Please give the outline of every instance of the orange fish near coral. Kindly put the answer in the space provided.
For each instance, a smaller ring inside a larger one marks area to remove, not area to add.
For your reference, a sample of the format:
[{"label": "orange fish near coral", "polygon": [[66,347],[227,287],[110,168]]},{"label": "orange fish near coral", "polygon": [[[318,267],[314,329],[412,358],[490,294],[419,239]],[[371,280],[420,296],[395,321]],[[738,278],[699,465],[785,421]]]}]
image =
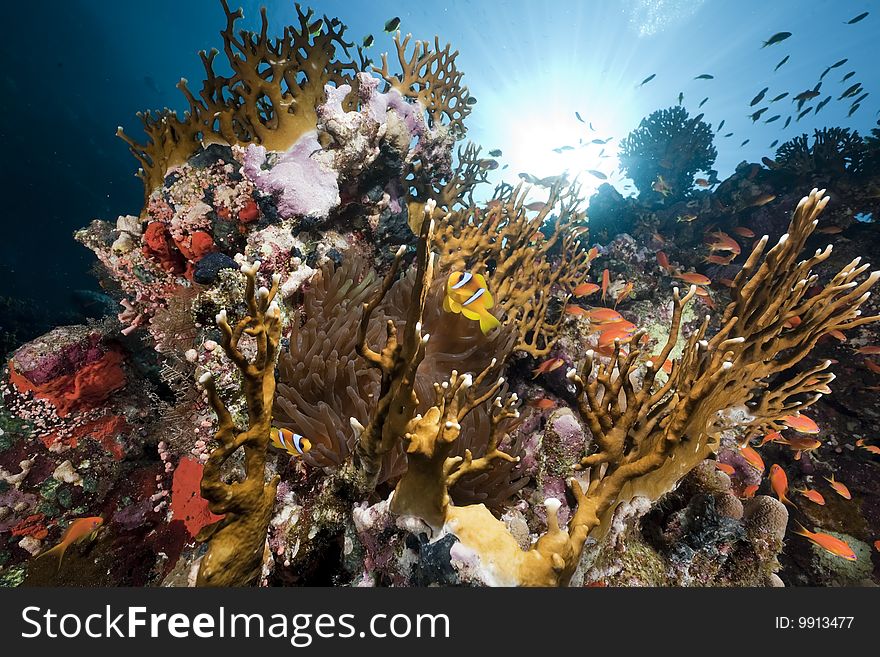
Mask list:
[{"label": "orange fish near coral", "polygon": [[825,478],[829,483],[836,493],[845,499],[850,500],[851,498],[851,494],[847,487],[842,483],[835,480],[833,474],[830,479],[826,477]]},{"label": "orange fish near coral", "polygon": [[550,358],[542,363],[533,370],[533,378],[535,378],[541,374],[545,374],[553,371],[565,364],[565,360],[561,358]]},{"label": "orange fish near coral", "polygon": [[867,359],[866,358],[865,363],[866,367],[873,373],[880,374],[880,365],[871,360]]},{"label": "orange fish near coral", "polygon": [[867,346],[856,349],[856,353],[867,355],[880,355],[880,346]]},{"label": "orange fish near coral", "polygon": [[731,231],[740,236],[746,238],[751,238],[755,237],[755,233],[751,230],[742,226],[738,226],[731,229]]},{"label": "orange fish near coral", "polygon": [[788,488],[788,482],[786,472],[777,464],[772,464],[770,471],[770,478],[771,488],[781,502],[791,504],[786,495]]},{"label": "orange fish near coral", "polygon": [[602,277],[602,296],[601,296],[603,303],[606,299],[606,295],[610,280],[609,270],[607,268],[603,270]]},{"label": "orange fish near coral", "polygon": [[727,251],[734,255],[739,255],[741,252],[741,247],[734,239],[722,231],[709,234],[712,238],[708,243],[709,251]]},{"label": "orange fish near coral", "polygon": [[588,258],[588,262],[590,262],[596,258],[599,254],[598,247],[594,246],[588,251],[587,258]]},{"label": "orange fish near coral", "polygon": [[773,442],[778,441],[782,439],[782,434],[778,431],[768,432],[763,438],[762,441],[758,447],[762,446],[768,442]]},{"label": "orange fish near coral", "polygon": [[735,256],[733,253],[728,256],[722,256],[712,254],[714,255],[705,256],[702,261],[711,264],[723,265],[727,265],[731,263]]},{"label": "orange fish near coral", "polygon": [[542,398],[529,401],[529,405],[537,409],[542,410],[547,410],[556,407],[556,402],[551,399],[547,398]]},{"label": "orange fish near coral", "polygon": [[599,290],[600,286],[594,283],[586,282],[576,286],[572,291],[573,296],[588,296],[593,294]]},{"label": "orange fish near coral", "polygon": [[301,456],[310,451],[312,445],[310,440],[286,428],[272,427],[270,433],[270,441],[276,448],[284,450],[289,454],[293,456]]},{"label": "orange fish near coral", "polygon": [[566,305],[565,310],[566,313],[575,316],[586,316],[590,313],[586,309],[578,305]]},{"label": "orange fish near coral", "polygon": [[730,476],[732,476],[736,471],[732,465],[725,463],[717,462],[716,460],[715,465],[716,469]]},{"label": "orange fish near coral", "polygon": [[800,415],[796,416],[792,415],[788,415],[780,418],[787,426],[801,433],[813,434],[817,434],[820,430],[817,424],[811,419],[804,415]]},{"label": "orange fish near coral", "polygon": [[658,251],[656,256],[658,264],[661,268],[667,271],[671,271],[671,266],[667,256],[663,251]]},{"label": "orange fish near coral", "polygon": [[685,273],[679,274],[675,277],[689,284],[702,285],[707,285],[711,284],[711,279],[710,279],[704,275],[694,272]]},{"label": "orange fish near coral", "polygon": [[799,529],[794,530],[794,533],[805,537],[816,545],[830,553],[850,561],[856,561],[857,557],[851,547],[844,541],[828,534],[822,533],[812,532],[799,525]]},{"label": "orange fish near coral", "polygon": [[760,485],[755,484],[747,486],[743,489],[743,493],[742,497],[748,499],[753,498],[757,491]]},{"label": "orange fish near coral", "polygon": [[781,444],[787,445],[796,452],[794,459],[799,460],[801,456],[802,452],[814,450],[821,446],[821,442],[816,439],[803,436],[796,436],[789,438],[784,438],[777,441]]},{"label": "orange fish near coral", "polygon": [[495,305],[484,277],[480,274],[473,274],[469,272],[454,272],[449,275],[443,305],[443,309],[447,312],[460,313],[469,319],[478,321],[484,335],[501,324],[488,310]]},{"label": "orange fish near coral", "polygon": [[622,290],[618,294],[615,300],[615,307],[628,296],[632,292],[633,288],[633,282],[627,282]]},{"label": "orange fish near coral", "polygon": [[87,517],[74,520],[66,529],[61,540],[57,545],[39,555],[42,557],[52,554],[58,557],[58,569],[60,569],[62,559],[67,549],[73,544],[85,538],[90,535],[100,527],[104,522],[102,517]]},{"label": "orange fish near coral", "polygon": [[799,489],[797,492],[812,502],[816,504],[824,506],[825,502],[824,497],[818,491],[810,489]]},{"label": "orange fish near coral", "polygon": [[630,328],[625,326],[619,327],[615,325],[614,327],[604,331],[600,335],[598,345],[599,351],[606,352],[613,348],[616,339],[622,344],[626,344],[632,339],[632,335],[636,328]]},{"label": "orange fish near coral", "polygon": [[593,323],[610,323],[623,320],[623,317],[615,310],[608,308],[595,308],[589,312],[587,315]]},{"label": "orange fish near coral", "polygon": [[754,468],[761,472],[764,472],[765,466],[763,460],[757,452],[757,451],[747,445],[740,448],[740,453],[747,462]]}]

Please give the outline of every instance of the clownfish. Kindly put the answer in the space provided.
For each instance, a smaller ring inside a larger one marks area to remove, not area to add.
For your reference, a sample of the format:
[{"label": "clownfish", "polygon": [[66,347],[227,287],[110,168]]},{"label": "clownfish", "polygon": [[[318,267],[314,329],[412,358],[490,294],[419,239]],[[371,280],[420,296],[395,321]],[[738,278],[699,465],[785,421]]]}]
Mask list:
[{"label": "clownfish", "polygon": [[270,439],[273,446],[284,450],[293,456],[301,456],[309,451],[312,446],[311,441],[304,437],[285,428],[272,427],[270,433]]},{"label": "clownfish", "polygon": [[494,306],[494,301],[487,285],[485,278],[480,274],[473,274],[469,272],[454,272],[449,275],[443,305],[443,309],[447,312],[460,313],[470,320],[479,320],[480,328],[483,334],[486,334],[494,328],[500,325],[499,320],[490,313],[489,309]]}]

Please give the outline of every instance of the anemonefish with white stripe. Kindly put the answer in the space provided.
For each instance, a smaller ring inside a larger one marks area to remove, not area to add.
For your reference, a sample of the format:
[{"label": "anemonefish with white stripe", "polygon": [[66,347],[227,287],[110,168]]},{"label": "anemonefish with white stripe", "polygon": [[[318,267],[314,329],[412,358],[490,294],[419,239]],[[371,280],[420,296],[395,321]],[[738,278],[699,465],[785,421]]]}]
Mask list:
[{"label": "anemonefish with white stripe", "polygon": [[460,313],[469,319],[479,321],[481,331],[485,334],[501,324],[498,320],[488,310],[494,306],[494,301],[487,285],[485,278],[480,274],[474,274],[470,272],[454,272],[449,275],[443,305],[443,309],[448,312]]},{"label": "anemonefish with white stripe", "polygon": [[304,437],[286,428],[271,427],[270,437],[272,445],[278,448],[286,451],[293,456],[301,456],[309,451],[312,446],[311,441]]}]

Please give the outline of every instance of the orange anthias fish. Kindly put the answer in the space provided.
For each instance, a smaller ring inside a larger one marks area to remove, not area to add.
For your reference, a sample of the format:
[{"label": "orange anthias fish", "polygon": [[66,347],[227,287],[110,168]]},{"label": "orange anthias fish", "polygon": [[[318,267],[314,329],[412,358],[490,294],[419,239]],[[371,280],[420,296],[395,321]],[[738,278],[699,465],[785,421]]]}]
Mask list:
[{"label": "orange anthias fish", "polygon": [[847,487],[842,483],[835,480],[833,474],[830,479],[826,477],[825,478],[829,483],[836,493],[845,499],[850,500],[851,498],[851,494]]},{"label": "orange anthias fish", "polygon": [[301,456],[310,451],[312,444],[310,440],[286,428],[281,428],[272,426],[270,433],[270,441],[276,448],[284,450],[289,454],[293,456]]},{"label": "orange anthias fish", "polygon": [[816,230],[816,233],[821,234],[827,234],[832,235],[839,234],[843,232],[843,228],[839,226],[833,225],[831,226],[823,227]]},{"label": "orange anthias fish", "polygon": [[738,226],[731,229],[731,231],[740,236],[746,238],[751,238],[755,237],[755,233],[751,230],[742,226]]},{"label": "orange anthias fish", "polygon": [[551,358],[546,360],[533,370],[533,378],[535,378],[541,374],[545,374],[553,371],[565,364],[565,360],[557,357],[558,358]]},{"label": "orange anthias fish", "polygon": [[857,557],[851,547],[844,541],[828,534],[822,533],[812,532],[799,525],[799,529],[794,530],[794,533],[805,537],[816,545],[830,553],[850,561],[856,561]]},{"label": "orange anthias fish", "polygon": [[590,262],[596,258],[599,254],[598,247],[594,246],[588,252],[588,262]]},{"label": "orange anthias fish", "polygon": [[60,569],[62,559],[68,547],[92,534],[96,530],[104,523],[103,518],[99,517],[86,517],[74,520],[66,529],[61,540],[57,545],[41,554],[41,557],[52,554],[58,556],[58,569]]},{"label": "orange anthias fish", "polygon": [[696,185],[701,187],[706,188],[710,186],[710,184],[708,180],[703,178],[698,178],[694,181]]},{"label": "orange anthias fish", "polygon": [[880,365],[873,361],[866,358],[865,363],[866,367],[872,372],[875,373],[880,374]]},{"label": "orange anthias fish", "polygon": [[820,430],[817,424],[811,419],[804,415],[787,415],[780,418],[787,426],[801,433],[815,434],[819,433]]},{"label": "orange anthias fish", "polygon": [[768,442],[773,442],[778,441],[783,439],[782,434],[778,431],[768,432],[763,438],[762,441],[758,447],[762,446]]},{"label": "orange anthias fish", "polygon": [[800,489],[796,491],[809,500],[819,505],[825,505],[825,501],[823,496],[818,491],[810,489]]},{"label": "orange anthias fish", "polygon": [[856,349],[856,353],[867,355],[880,355],[880,346],[867,346]]},{"label": "orange anthias fish", "polygon": [[584,308],[580,306],[575,304],[576,305],[565,305],[565,313],[575,316],[588,316],[589,312]]},{"label": "orange anthias fish", "polygon": [[757,451],[747,445],[739,449],[740,453],[747,462],[754,468],[762,472],[764,471],[765,467],[763,460],[757,452]]},{"label": "orange anthias fish", "polygon": [[627,282],[622,290],[618,294],[615,300],[615,307],[622,301],[632,292],[633,288],[633,282]]},{"label": "orange anthias fish", "polygon": [[802,319],[799,316],[795,315],[786,320],[783,324],[783,327],[790,329],[795,328],[802,323]]},{"label": "orange anthias fish", "polygon": [[667,271],[671,271],[672,268],[668,259],[667,255],[662,251],[658,251],[656,256],[658,264],[663,270]]},{"label": "orange anthias fish", "polygon": [[473,274],[469,272],[454,272],[449,275],[443,305],[443,309],[448,312],[459,313],[472,320],[478,320],[482,332],[485,334],[501,324],[489,311],[495,304],[489,291],[484,277],[480,274]]},{"label": "orange anthias fish", "polygon": [[727,251],[735,255],[739,255],[741,252],[741,247],[734,239],[727,234],[721,231],[710,234],[711,240],[709,240],[708,245],[710,251]]},{"label": "orange anthias fish", "polygon": [[619,340],[620,344],[625,344],[631,341],[633,334],[636,329],[625,326],[620,326],[614,325],[610,328],[603,331],[600,335],[598,342],[598,347],[600,351],[607,351],[613,347],[615,340]]},{"label": "orange anthias fish", "polygon": [[602,295],[601,297],[603,302],[606,300],[606,295],[610,280],[609,270],[607,268],[603,270],[602,277]]},{"label": "orange anthias fish", "polygon": [[788,482],[786,472],[777,464],[772,464],[770,471],[770,478],[771,488],[781,502],[791,504],[793,505],[786,495],[788,488]]},{"label": "orange anthias fish", "polygon": [[801,436],[795,436],[790,438],[784,438],[776,442],[786,445],[796,452],[794,459],[799,460],[803,451],[812,451],[820,447],[822,443],[818,439]]},{"label": "orange anthias fish", "polygon": [[727,256],[714,255],[716,254],[703,257],[703,262],[710,263],[708,264],[726,265],[730,264],[735,257],[735,254],[731,254]]},{"label": "orange anthias fish", "polygon": [[572,290],[572,294],[579,297],[582,296],[588,296],[593,294],[599,290],[600,286],[594,283],[586,282],[577,286]]},{"label": "orange anthias fish", "polygon": [[675,277],[689,284],[702,285],[707,285],[711,284],[711,279],[710,279],[704,275],[694,272],[685,273],[679,274]]},{"label": "orange anthias fish", "polygon": [[719,279],[718,279],[717,283],[726,287],[731,288],[734,286],[734,281],[731,279],[725,278],[721,278]]},{"label": "orange anthias fish", "polygon": [[547,398],[542,398],[529,401],[529,405],[540,410],[547,410],[553,408],[557,405],[555,401],[551,399]]},{"label": "orange anthias fish", "polygon": [[743,497],[748,499],[753,498],[757,491],[759,487],[756,483],[748,486],[743,489]]},{"label": "orange anthias fish", "polygon": [[715,461],[715,466],[719,471],[723,472],[728,475],[733,475],[736,471],[732,465]]},{"label": "orange anthias fish", "polygon": [[623,318],[617,311],[609,308],[593,308],[587,315],[593,323],[609,323],[621,321]]}]

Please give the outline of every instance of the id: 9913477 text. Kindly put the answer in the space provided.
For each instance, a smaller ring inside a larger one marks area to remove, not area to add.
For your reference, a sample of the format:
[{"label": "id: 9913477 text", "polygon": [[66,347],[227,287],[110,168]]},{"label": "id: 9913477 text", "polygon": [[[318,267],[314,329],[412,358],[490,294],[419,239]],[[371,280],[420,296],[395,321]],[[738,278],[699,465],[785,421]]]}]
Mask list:
[{"label": "id: 9913477 text", "polygon": [[809,616],[795,617],[777,616],[775,619],[775,629],[850,629],[854,621],[854,616]]}]

